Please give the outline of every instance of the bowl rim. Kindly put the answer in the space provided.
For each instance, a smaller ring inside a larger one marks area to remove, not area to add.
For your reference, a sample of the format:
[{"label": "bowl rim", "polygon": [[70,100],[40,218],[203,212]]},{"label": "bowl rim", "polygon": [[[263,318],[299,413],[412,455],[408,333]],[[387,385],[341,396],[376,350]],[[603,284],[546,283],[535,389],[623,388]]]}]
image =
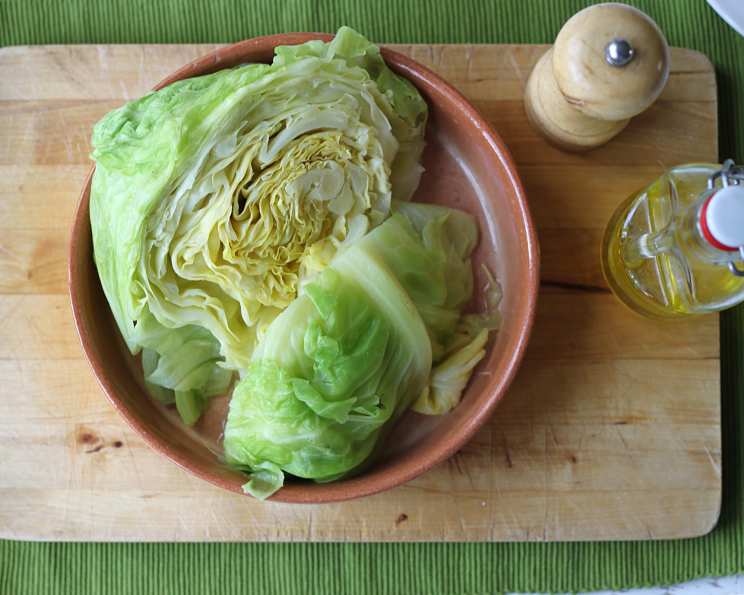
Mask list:
[{"label": "bowl rim", "polygon": [[[426,449],[388,464],[382,474],[366,473],[341,481],[322,484],[287,484],[267,500],[275,502],[319,504],[342,501],[367,496],[391,489],[409,481],[449,458],[465,444],[490,417],[514,378],[524,355],[534,322],[539,286],[539,244],[524,190],[511,154],[501,137],[466,98],[444,79],[417,61],[381,45],[382,55],[391,68],[416,84],[434,89],[462,113],[485,141],[492,159],[497,162],[510,186],[511,210],[519,220],[518,231],[526,249],[528,283],[523,298],[522,318],[518,325],[518,333],[511,352],[505,353],[501,361],[505,372],[487,388],[490,397],[446,439],[431,443]],[[96,167],[94,163],[87,174],[75,212],[68,244],[68,284],[74,321],[81,345],[100,387],[129,427],[141,437],[149,447],[169,459],[188,472],[218,487],[241,494],[241,481],[216,474],[205,465],[184,454],[154,432],[119,397],[113,383],[106,372],[107,367],[84,326],[79,281],[82,274],[76,256],[77,239],[83,234],[90,235],[89,202],[92,178]],[[334,37],[324,33],[285,33],[258,37],[219,47],[188,63],[160,81],[152,90],[157,90],[175,81],[228,67],[220,63],[228,56],[240,56],[255,50],[268,50],[280,45],[293,45],[316,39],[326,41]]]}]

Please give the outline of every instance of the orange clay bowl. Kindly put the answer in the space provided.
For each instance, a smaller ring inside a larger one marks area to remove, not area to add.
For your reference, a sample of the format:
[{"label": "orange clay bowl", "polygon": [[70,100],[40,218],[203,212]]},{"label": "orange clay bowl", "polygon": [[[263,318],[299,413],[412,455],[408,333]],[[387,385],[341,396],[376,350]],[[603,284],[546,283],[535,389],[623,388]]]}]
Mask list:
[{"label": "orange clay bowl", "polygon": [[[297,503],[333,502],[377,493],[407,482],[454,454],[486,423],[509,386],[523,356],[534,317],[539,281],[538,243],[516,167],[502,139],[463,96],[436,74],[401,54],[383,48],[383,56],[392,69],[412,82],[429,104],[430,111],[422,181],[413,200],[438,203],[468,211],[476,217],[480,228],[480,240],[474,256],[475,290],[474,307],[482,306],[482,291],[485,285],[482,262],[493,272],[503,288],[502,325],[473,376],[460,404],[446,416],[428,417],[408,412],[396,426],[374,463],[357,476],[324,484],[290,478],[270,500]],[[154,402],[146,393],[138,363],[126,350],[106,301],[93,260],[89,207],[92,170],[85,184],[74,221],[70,243],[69,282],[73,313],[84,350],[103,390],[129,425],[152,447],[192,474],[230,491],[241,493],[246,476],[227,467],[221,460],[220,435],[228,399],[219,397],[193,429],[181,425],[173,411]],[[271,62],[274,46],[298,44],[313,39],[331,40],[329,35],[297,33],[259,37],[216,50],[180,69],[159,84],[158,89],[178,80],[252,62]]]}]

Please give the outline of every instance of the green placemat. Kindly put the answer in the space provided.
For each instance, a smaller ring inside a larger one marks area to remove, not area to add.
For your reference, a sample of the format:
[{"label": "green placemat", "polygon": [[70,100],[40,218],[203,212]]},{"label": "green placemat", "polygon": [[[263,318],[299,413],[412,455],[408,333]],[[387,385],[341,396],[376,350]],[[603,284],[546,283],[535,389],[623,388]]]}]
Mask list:
[{"label": "green placemat", "polygon": [[[495,593],[505,591],[570,591],[674,583],[696,577],[734,574],[744,571],[744,506],[741,465],[744,382],[744,308],[721,316],[724,448],[723,455],[724,499],[720,525],[707,537],[685,541],[581,544],[62,544],[0,542],[0,594],[33,593],[278,593],[424,593]],[[93,0],[0,0],[0,45],[78,43],[227,42],[282,31],[334,31],[342,24],[353,26],[378,42],[503,43],[550,43],[566,18],[591,2],[580,0],[466,0],[406,2],[402,0],[225,0],[201,1]],[[657,20],[672,45],[694,48],[707,54],[716,66],[719,85],[721,153],[744,162],[744,40],[715,15],[703,0],[649,0],[632,2]]]}]

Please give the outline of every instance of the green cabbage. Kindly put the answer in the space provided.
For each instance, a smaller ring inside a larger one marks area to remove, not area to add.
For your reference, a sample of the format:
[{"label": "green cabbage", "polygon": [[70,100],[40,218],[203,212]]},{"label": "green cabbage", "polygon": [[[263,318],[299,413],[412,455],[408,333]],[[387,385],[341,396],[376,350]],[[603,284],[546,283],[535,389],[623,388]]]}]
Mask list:
[{"label": "green cabbage", "polygon": [[[226,460],[252,474],[244,490],[264,499],[282,485],[285,473],[325,482],[355,471],[370,457],[384,431],[416,400],[419,412],[444,413],[456,405],[476,363],[484,356],[489,324],[473,315],[460,316],[462,309],[471,298],[473,285],[470,255],[477,241],[477,227],[472,217],[460,211],[430,205],[408,204],[394,206],[398,213],[336,256],[329,268],[304,287],[300,296],[272,322],[231,399],[224,438]],[[441,361],[432,375],[432,361]]]},{"label": "green cabbage", "polygon": [[495,281],[486,314],[465,314],[474,292],[471,254],[477,242],[477,226],[472,216],[457,210],[408,202],[420,180],[427,105],[413,86],[387,68],[377,48],[353,30],[343,27],[332,41],[276,48],[272,64],[251,64],[176,83],[115,110],[96,125],[93,137],[95,167],[90,205],[95,260],[105,294],[130,352],[141,355],[145,386],[156,400],[175,407],[186,425],[196,423],[212,395],[225,394],[239,372],[229,407],[223,442],[226,462],[250,473],[244,490],[262,499],[283,486],[285,473],[317,481],[330,481],[359,471],[369,462],[394,423],[408,408],[427,414],[443,414],[456,405],[498,322]]},{"label": "green cabbage", "polygon": [[[273,64],[251,64],[175,83],[109,113],[94,127],[92,156],[96,162],[90,204],[95,259],[102,285],[119,328],[132,354],[145,347],[146,381],[153,395],[167,402],[175,400],[185,418],[194,421],[207,395],[225,383],[226,371],[248,368],[255,348],[274,318],[296,298],[298,287],[325,268],[340,248],[351,244],[389,217],[392,199],[407,201],[419,182],[427,106],[413,86],[387,68],[377,48],[353,30],[343,27],[331,43],[315,41],[298,46],[276,48]],[[186,333],[188,361],[177,366],[175,352],[181,333]]]}]

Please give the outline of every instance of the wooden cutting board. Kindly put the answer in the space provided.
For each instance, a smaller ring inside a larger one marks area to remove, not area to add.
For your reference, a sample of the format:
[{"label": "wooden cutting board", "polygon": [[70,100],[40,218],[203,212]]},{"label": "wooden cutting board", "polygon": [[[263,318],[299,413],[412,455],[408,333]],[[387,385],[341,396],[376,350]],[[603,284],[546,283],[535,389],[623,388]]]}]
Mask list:
[{"label": "wooden cutting board", "polygon": [[214,48],[203,46],[64,46],[0,49],[0,517],[0,537],[55,540],[230,541],[240,540],[395,541],[422,540],[591,540],[678,538],[704,534],[717,522],[721,497],[721,452],[718,318],[714,315],[682,323],[651,322],[630,313],[608,293],[599,265],[599,242],[604,224],[619,201],[660,174],[665,165],[718,160],[716,84],[712,65],[701,53],[674,48],[670,81],[661,99],[608,146],[585,155],[570,155],[551,148],[528,127],[521,100],[528,72],[547,46],[395,46],[438,72],[466,94],[501,133],[516,158],[541,239],[543,279],[536,324],[523,368],[492,421],[454,458],[401,488],[366,499],[333,505],[307,506],[260,502],[223,491],[193,477],[149,449],[120,419],[103,395],[82,355],[72,321],[66,287],[66,248],[71,217],[87,170],[91,126],[110,109],[137,97],[177,67]]}]

